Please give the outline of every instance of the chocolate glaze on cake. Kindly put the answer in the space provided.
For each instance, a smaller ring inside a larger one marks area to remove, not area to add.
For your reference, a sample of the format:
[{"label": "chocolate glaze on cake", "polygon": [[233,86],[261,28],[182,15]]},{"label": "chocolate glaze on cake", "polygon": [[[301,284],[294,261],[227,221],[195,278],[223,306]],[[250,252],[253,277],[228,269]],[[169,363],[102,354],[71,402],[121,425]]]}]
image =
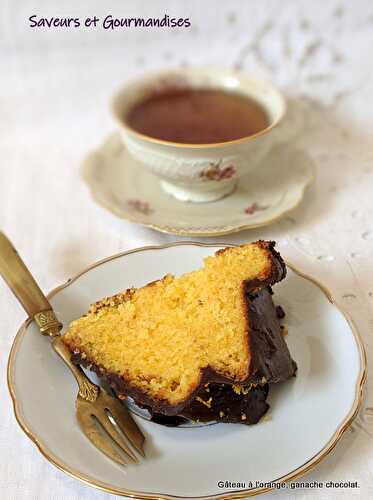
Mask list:
[{"label": "chocolate glaze on cake", "polygon": [[210,384],[202,389],[197,397],[183,411],[181,416],[172,417],[154,413],[151,408],[147,408],[151,415],[151,420],[164,425],[171,426],[176,426],[188,420],[199,422],[219,421],[227,423],[256,424],[267,411],[269,406],[266,402],[268,391],[268,384],[261,386],[242,388],[226,384]]},{"label": "chocolate glaze on cake", "polygon": [[296,365],[291,357],[281,331],[281,327],[274,304],[272,300],[271,291],[267,289],[256,292],[246,288],[248,315],[248,319],[251,333],[250,338],[252,357],[252,379],[259,381],[264,380],[269,383],[276,383],[287,379],[294,375],[296,370]]},{"label": "chocolate glaze on cake", "polygon": [[[251,381],[245,384],[234,385],[228,382],[221,376],[214,373],[210,369],[206,369],[203,376],[204,381],[183,406],[179,408],[156,405],[147,404],[142,394],[136,394],[137,390],[129,390],[123,378],[115,374],[106,372],[101,368],[84,359],[78,354],[73,355],[73,362],[88,367],[108,383],[115,393],[123,399],[129,395],[139,404],[149,410],[154,421],[167,425],[178,425],[184,421],[181,417],[198,421],[206,421],[215,420],[234,423],[255,424],[266,413],[268,406],[266,399],[268,392],[268,384],[283,381],[296,374],[296,364],[291,358],[281,332],[279,321],[268,288],[257,292],[247,291],[247,301],[252,332],[251,343],[253,369]],[[213,378],[216,382],[209,382]]]},{"label": "chocolate glaze on cake", "polygon": [[[78,351],[74,351],[72,358],[73,362],[91,369],[109,385],[122,400],[129,396],[138,404],[150,410],[156,420],[158,415],[184,417],[195,420],[219,420],[227,422],[255,424],[268,409],[266,401],[268,390],[268,384],[281,382],[295,375],[297,367],[291,357],[281,331],[280,323],[272,298],[271,286],[286,276],[286,266],[280,255],[274,249],[274,242],[259,242],[271,253],[271,270],[266,281],[254,280],[245,281],[243,289],[243,299],[246,305],[246,317],[250,334],[248,336],[250,359],[249,375],[246,380],[237,383],[208,367],[203,369],[199,385],[183,403],[172,406],[165,400],[154,399],[137,387],[130,384],[124,377],[114,373],[109,373],[102,367],[98,366]],[[229,250],[222,249],[218,254]]]}]

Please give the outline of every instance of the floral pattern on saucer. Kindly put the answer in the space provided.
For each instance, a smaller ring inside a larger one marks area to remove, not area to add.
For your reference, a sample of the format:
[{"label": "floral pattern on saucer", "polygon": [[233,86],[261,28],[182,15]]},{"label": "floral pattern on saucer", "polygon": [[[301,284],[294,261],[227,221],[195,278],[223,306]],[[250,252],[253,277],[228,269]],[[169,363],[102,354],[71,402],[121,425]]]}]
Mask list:
[{"label": "floral pattern on saucer", "polygon": [[247,215],[253,215],[258,211],[260,211],[265,210],[269,208],[269,206],[263,206],[257,203],[258,202],[253,202],[244,209],[244,213]]},{"label": "floral pattern on saucer", "polygon": [[152,211],[150,207],[148,202],[142,201],[138,199],[129,199],[128,201],[127,199],[127,204],[130,210],[146,215],[150,214]]},{"label": "floral pattern on saucer", "polygon": [[[235,191],[225,198],[209,203],[188,203],[179,201],[164,192],[161,187],[158,179],[148,172],[135,160],[131,157],[122,143],[118,134],[112,134],[98,150],[90,154],[84,163],[82,173],[95,201],[119,217],[166,233],[190,236],[216,236],[271,224],[289,212],[301,202],[306,188],[312,181],[314,168],[310,156],[303,151],[296,150],[284,145],[275,146],[256,170],[239,179]],[[234,175],[234,165],[223,166],[215,164],[207,175],[207,179],[218,180],[228,179]]]}]

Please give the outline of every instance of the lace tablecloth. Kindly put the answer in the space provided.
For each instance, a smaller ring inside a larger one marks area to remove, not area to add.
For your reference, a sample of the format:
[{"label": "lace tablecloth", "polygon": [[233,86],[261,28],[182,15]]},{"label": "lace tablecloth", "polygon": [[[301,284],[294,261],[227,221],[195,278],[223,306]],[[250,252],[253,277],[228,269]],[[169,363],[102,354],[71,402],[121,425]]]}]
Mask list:
[{"label": "lace tablecloth", "polygon": [[[312,156],[317,166],[317,177],[300,207],[273,226],[214,239],[234,243],[263,238],[276,240],[282,254],[300,269],[324,282],[357,323],[371,361],[373,354],[373,76],[371,58],[373,42],[373,4],[367,0],[349,1],[263,0],[220,2],[216,0],[105,2],[72,2],[3,0],[0,7],[1,110],[0,115],[0,215],[1,227],[12,239],[45,290],[49,290],[92,262],[119,251],[144,245],[170,242],[175,238],[121,221],[94,204],[79,176],[79,165],[88,151],[98,145],[115,127],[108,109],[109,97],[120,84],[128,78],[151,69],[199,64],[215,64],[238,67],[274,81],[306,117],[306,127],[297,140],[297,146]],[[109,495],[89,488],[58,471],[45,460],[16,424],[5,380],[7,354],[17,329],[25,315],[1,280],[0,335],[2,382],[0,390],[2,411],[0,431],[0,497],[6,499],[64,500],[109,499]],[[299,490],[290,493],[296,499],[373,498],[373,395],[369,378],[367,395],[360,415],[334,451],[306,479],[358,481],[360,488],[353,490]],[[178,17],[190,17],[192,25],[189,29],[125,29],[112,31],[100,29],[31,29],[28,25],[28,16],[128,16],[161,17],[166,13]],[[290,498],[287,491],[266,494],[266,498]]]}]

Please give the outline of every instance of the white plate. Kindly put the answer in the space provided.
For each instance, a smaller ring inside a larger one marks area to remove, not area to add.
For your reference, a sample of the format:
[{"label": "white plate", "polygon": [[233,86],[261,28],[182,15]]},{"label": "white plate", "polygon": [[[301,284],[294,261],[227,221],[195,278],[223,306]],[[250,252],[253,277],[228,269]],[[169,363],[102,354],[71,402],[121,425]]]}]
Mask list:
[{"label": "white plate", "polygon": [[239,180],[235,192],[217,201],[208,203],[188,203],[179,201],[164,192],[161,187],[158,179],[141,167],[139,163],[132,158],[122,144],[118,133],[108,138],[98,150],[90,154],[84,163],[82,173],[95,201],[118,217],[153,228],[159,231],[173,234],[195,236],[216,236],[271,224],[291,211],[301,202],[306,188],[313,180],[313,161],[306,152],[293,149],[287,145],[279,145],[274,148],[254,171]]},{"label": "white plate", "polygon": [[[8,380],[19,424],[49,460],[67,473],[89,484],[113,493],[141,498],[154,497],[243,497],[269,490],[256,482],[285,481],[303,474],[329,453],[355,416],[361,401],[366,372],[365,353],[356,331],[319,284],[290,269],[288,277],[275,287],[275,302],[284,306],[289,333],[287,339],[292,356],[298,364],[298,377],[270,389],[270,417],[254,426],[220,424],[197,428],[166,428],[136,417],[146,436],[146,460],[123,470],[96,450],[81,432],[75,419],[74,404],[77,389],[70,373],[49,346],[49,340],[40,335],[34,323],[27,322],[18,333],[9,358]],[[199,267],[203,258],[222,246],[182,243],[159,247],[147,247],[115,256],[93,266],[51,293],[51,302],[64,326],[84,313],[92,302],[131,286],[141,286],[170,272],[178,275]],[[218,487],[219,481],[246,482],[245,488]]]}]

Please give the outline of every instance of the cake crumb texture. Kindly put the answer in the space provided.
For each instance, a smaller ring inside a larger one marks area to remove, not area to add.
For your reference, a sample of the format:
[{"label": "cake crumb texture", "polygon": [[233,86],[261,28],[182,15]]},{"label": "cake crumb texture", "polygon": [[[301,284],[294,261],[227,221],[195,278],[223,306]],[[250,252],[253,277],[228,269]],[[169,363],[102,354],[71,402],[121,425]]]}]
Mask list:
[{"label": "cake crumb texture", "polygon": [[204,260],[204,265],[201,269],[176,278],[170,275],[139,289],[131,289],[93,305],[88,314],[73,322],[63,338],[71,351],[80,352],[110,373],[118,374],[137,388],[154,398],[166,401],[169,405],[176,405],[187,399],[200,383],[202,370],[209,367],[219,374],[239,383],[245,380],[249,374],[250,358],[248,323],[245,296],[245,282],[252,280],[259,283],[268,279],[272,271],[273,257],[269,243],[258,242],[222,250]]}]

